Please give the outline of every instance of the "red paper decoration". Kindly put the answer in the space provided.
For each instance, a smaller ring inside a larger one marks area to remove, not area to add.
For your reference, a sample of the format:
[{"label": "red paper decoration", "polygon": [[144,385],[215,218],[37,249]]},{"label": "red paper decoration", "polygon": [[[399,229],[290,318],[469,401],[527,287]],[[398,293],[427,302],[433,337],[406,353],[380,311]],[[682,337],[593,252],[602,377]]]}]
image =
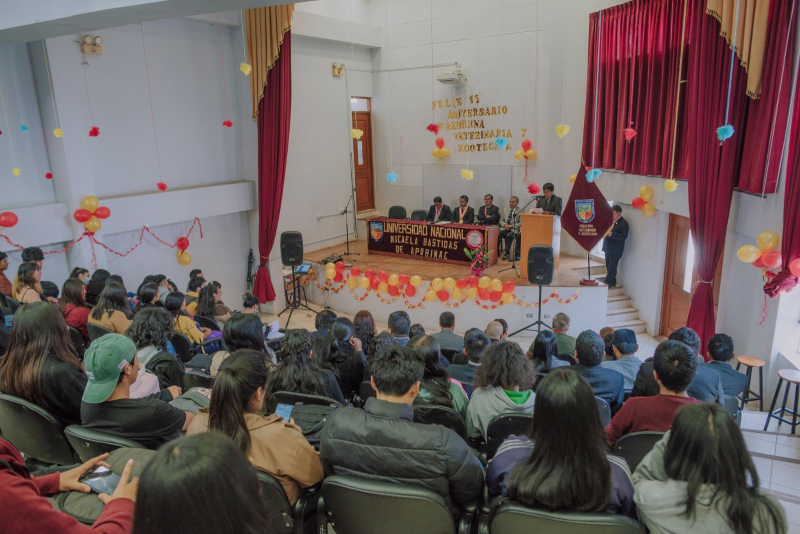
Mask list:
[{"label": "red paper decoration", "polygon": [[231,128],[233,125],[232,121],[228,120],[224,120],[226,121],[223,121],[222,125],[226,127]]},{"label": "red paper decoration", "polygon": [[426,129],[431,132],[435,134],[433,135],[438,135],[439,131],[439,127],[437,123],[432,123],[428,125]]},{"label": "red paper decoration", "polygon": [[100,132],[99,127],[95,126],[94,126],[90,129],[89,134],[89,136],[92,137],[98,137]]},{"label": "red paper decoration", "polygon": [[47,179],[51,179],[53,178],[53,174],[49,172],[48,171],[45,175],[46,180]]},{"label": "red paper decoration", "polygon": [[166,185],[163,181],[159,181],[161,182],[158,182],[157,187],[162,192],[167,190],[167,183]]},{"label": "red paper decoration", "polygon": [[539,186],[534,182],[530,182],[532,183],[528,186],[528,190],[530,194],[534,195],[538,194],[541,190]]}]

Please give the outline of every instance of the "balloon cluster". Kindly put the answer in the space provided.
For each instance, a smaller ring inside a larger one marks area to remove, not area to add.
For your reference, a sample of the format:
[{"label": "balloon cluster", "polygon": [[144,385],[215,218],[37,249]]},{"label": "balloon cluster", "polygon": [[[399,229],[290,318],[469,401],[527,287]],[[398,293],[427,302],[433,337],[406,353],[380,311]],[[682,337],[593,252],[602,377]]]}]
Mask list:
[{"label": "balloon cluster", "polygon": [[188,265],[191,263],[192,259],[191,255],[186,252],[190,244],[189,239],[185,237],[182,237],[177,240],[176,245],[179,250],[177,254],[178,261],[182,265]]},{"label": "balloon cluster", "polygon": [[524,139],[521,145],[523,149],[515,151],[514,157],[518,160],[526,159],[531,160],[536,159],[537,155],[536,151],[532,149],[531,141],[527,139]]},{"label": "balloon cluster", "polygon": [[646,185],[641,187],[639,190],[639,197],[633,199],[631,204],[633,208],[641,210],[642,214],[647,217],[651,217],[655,215],[656,211],[655,207],[649,203],[655,193],[652,187]]},{"label": "balloon cluster", "polygon": [[11,212],[2,212],[0,215],[0,229],[5,228],[10,228],[14,226],[18,223],[18,219],[17,215]]},{"label": "balloon cluster", "polygon": [[[737,251],[737,255],[740,260],[746,263],[751,263],[753,266],[763,270],[768,269],[779,269],[782,264],[782,255],[777,249],[780,242],[780,237],[774,232],[770,231],[766,231],[759,234],[757,238],[757,246],[749,245],[744,245]],[[790,269],[797,277],[800,273],[800,259],[794,260],[790,266]]]},{"label": "balloon cluster", "polygon": [[502,300],[506,304],[512,304],[515,298],[513,294],[516,284],[510,280],[505,282],[485,276],[480,277],[473,275],[466,278],[453,279],[449,277],[444,279],[436,278],[432,280],[430,289],[425,293],[425,300],[430,301],[439,300],[444,303],[449,299],[457,300],[468,299],[473,300],[478,299],[486,301],[498,302]]},{"label": "balloon cluster", "polygon": [[102,226],[101,219],[105,219],[109,217],[111,213],[109,208],[100,206],[97,198],[93,196],[86,196],[80,201],[81,209],[76,210],[73,215],[74,219],[79,223],[83,223],[86,231],[95,233],[100,230]]},{"label": "balloon cluster", "polygon": [[437,148],[432,150],[432,155],[436,158],[442,159],[446,158],[450,156],[450,150],[444,146],[445,144],[444,139],[438,136],[435,141]]}]

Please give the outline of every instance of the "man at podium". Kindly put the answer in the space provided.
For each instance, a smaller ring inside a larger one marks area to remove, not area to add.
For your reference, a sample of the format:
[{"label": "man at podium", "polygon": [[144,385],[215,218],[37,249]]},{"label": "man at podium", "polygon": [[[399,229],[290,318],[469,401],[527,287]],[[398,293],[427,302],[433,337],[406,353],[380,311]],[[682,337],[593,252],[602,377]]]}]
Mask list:
[{"label": "man at podium", "polygon": [[540,209],[546,214],[556,215],[560,216],[562,212],[562,199],[554,194],[554,185],[551,183],[546,183],[542,186],[543,198],[540,198],[537,202],[536,207]]}]

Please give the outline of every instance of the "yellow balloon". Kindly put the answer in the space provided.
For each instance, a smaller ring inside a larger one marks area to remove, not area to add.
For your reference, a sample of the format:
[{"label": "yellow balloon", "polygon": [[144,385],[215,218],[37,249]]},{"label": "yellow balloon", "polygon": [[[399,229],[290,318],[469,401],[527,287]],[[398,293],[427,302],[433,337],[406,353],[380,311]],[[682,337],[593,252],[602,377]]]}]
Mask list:
[{"label": "yellow balloon", "polygon": [[182,265],[188,265],[192,262],[192,258],[190,254],[186,252],[182,252],[178,259],[179,263]]},{"label": "yellow balloon", "polygon": [[498,279],[493,279],[490,284],[491,289],[494,291],[502,291],[503,285],[502,281]]},{"label": "yellow balloon", "polygon": [[397,286],[399,282],[399,276],[396,274],[391,274],[388,278],[388,284],[392,286]]},{"label": "yellow balloon", "polygon": [[331,262],[328,262],[325,266],[326,271],[330,270],[334,270],[335,272],[335,264]]},{"label": "yellow balloon", "polygon": [[450,152],[449,148],[445,147],[444,147],[440,149],[440,157],[442,158],[446,158],[450,156]]},{"label": "yellow balloon", "polygon": [[652,187],[645,185],[647,186],[642,186],[639,190],[639,197],[642,198],[646,203],[654,196],[654,191]]},{"label": "yellow balloon", "polygon": [[509,293],[503,293],[501,298],[504,304],[511,304],[514,302],[514,298],[513,294]]},{"label": "yellow balloon", "polygon": [[96,232],[100,230],[102,225],[101,220],[94,215],[84,223],[85,229],[92,232]]},{"label": "yellow balloon", "polygon": [[415,287],[419,287],[422,283],[422,280],[420,276],[416,275],[413,275],[410,280],[410,284]]},{"label": "yellow balloon", "polygon": [[357,287],[359,283],[357,278],[350,276],[347,280],[347,285],[350,289],[354,289]]},{"label": "yellow balloon", "polygon": [[537,155],[536,151],[532,149],[525,151],[525,157],[526,157],[530,160],[532,160],[536,159]]},{"label": "yellow balloon", "polygon": [[98,208],[99,204],[98,199],[94,196],[87,196],[82,199],[80,204],[82,208],[92,213]]},{"label": "yellow balloon", "polygon": [[779,241],[779,237],[777,233],[770,231],[766,231],[759,234],[757,238],[757,244],[759,249],[763,252],[774,250],[778,247]]},{"label": "yellow balloon", "polygon": [[363,277],[359,279],[358,284],[361,288],[366,289],[370,287],[370,281],[367,277]]},{"label": "yellow balloon", "polygon": [[484,289],[489,288],[491,284],[491,280],[490,277],[486,276],[482,276],[479,280],[478,287]]},{"label": "yellow balloon", "polygon": [[453,278],[449,277],[448,277],[444,279],[443,284],[446,289],[452,289],[456,287],[456,282]]},{"label": "yellow balloon", "polygon": [[435,301],[437,297],[436,293],[432,290],[428,290],[425,294],[425,300],[430,301]]},{"label": "yellow balloon", "polygon": [[478,291],[477,288],[473,287],[469,287],[466,293],[466,297],[471,300],[473,300],[477,298]]},{"label": "yellow balloon", "polygon": [[451,297],[455,300],[461,300],[464,296],[463,290],[457,287],[453,287],[451,293]]},{"label": "yellow balloon", "polygon": [[520,160],[522,160],[525,156],[525,151],[521,150],[517,150],[514,154],[515,159]]},{"label": "yellow balloon", "polygon": [[656,211],[655,207],[651,204],[650,203],[646,203],[641,209],[642,214],[646,216],[647,217],[651,217],[655,215]]},{"label": "yellow balloon", "polygon": [[742,261],[746,263],[751,263],[755,261],[761,257],[762,251],[758,247],[751,245],[746,245],[737,250],[737,254],[738,258]]},{"label": "yellow balloon", "polygon": [[326,269],[325,274],[326,279],[332,280],[336,275],[336,271],[334,270],[330,270]]},{"label": "yellow balloon", "polygon": [[440,158],[442,157],[441,153],[441,149],[437,147],[432,150],[432,153],[433,157]]},{"label": "yellow balloon", "polygon": [[442,289],[443,285],[443,280],[440,278],[435,278],[431,283],[431,287],[434,292],[438,291]]},{"label": "yellow balloon", "polygon": [[384,282],[380,282],[378,287],[378,291],[382,293],[384,293],[388,292],[388,284]]}]

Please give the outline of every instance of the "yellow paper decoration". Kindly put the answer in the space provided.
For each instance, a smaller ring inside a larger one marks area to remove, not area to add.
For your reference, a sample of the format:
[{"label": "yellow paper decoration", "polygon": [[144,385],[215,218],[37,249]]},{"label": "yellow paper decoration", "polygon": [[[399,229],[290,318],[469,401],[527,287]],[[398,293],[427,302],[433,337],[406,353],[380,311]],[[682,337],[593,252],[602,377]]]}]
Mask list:
[{"label": "yellow paper decoration", "polygon": [[576,180],[577,176],[577,174],[572,174],[569,178],[569,182],[572,184],[574,184]]},{"label": "yellow paper decoration", "polygon": [[20,176],[21,172],[21,169],[19,168],[13,168],[12,171],[13,175],[16,176]]},{"label": "yellow paper decoration", "polygon": [[562,138],[569,133],[570,129],[570,126],[566,124],[560,124],[556,126],[556,133],[559,138]]},{"label": "yellow paper decoration", "polygon": [[673,192],[678,189],[678,184],[676,180],[672,179],[669,179],[664,182],[664,189],[668,192]]},{"label": "yellow paper decoration", "polygon": [[351,129],[350,133],[352,138],[357,140],[361,139],[364,133],[362,130],[358,129]]},{"label": "yellow paper decoration", "polygon": [[53,130],[53,133],[56,138],[61,138],[63,135],[63,130],[59,128],[57,128]]},{"label": "yellow paper decoration", "polygon": [[472,180],[474,177],[474,172],[470,170],[465,169],[461,169],[461,177],[466,180]]},{"label": "yellow paper decoration", "polygon": [[251,72],[253,67],[249,64],[244,62],[240,64],[240,68],[241,72],[243,72],[245,76],[248,76]]}]

